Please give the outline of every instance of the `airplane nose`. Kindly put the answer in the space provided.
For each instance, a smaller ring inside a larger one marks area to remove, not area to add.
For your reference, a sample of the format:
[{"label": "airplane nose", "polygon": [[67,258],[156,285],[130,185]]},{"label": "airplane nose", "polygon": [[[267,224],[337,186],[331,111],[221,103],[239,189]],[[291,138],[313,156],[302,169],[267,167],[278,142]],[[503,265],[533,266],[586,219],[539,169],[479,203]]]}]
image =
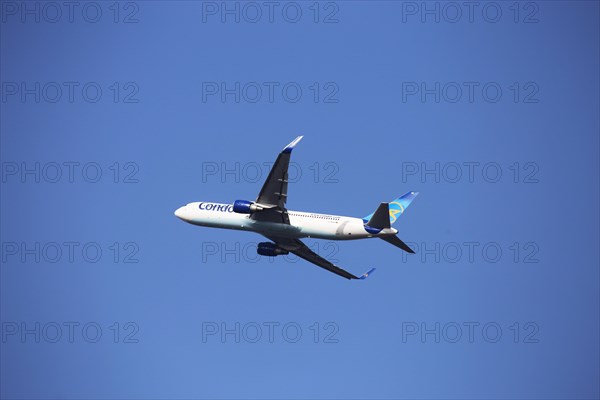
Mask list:
[{"label": "airplane nose", "polygon": [[185,221],[184,214],[186,213],[184,212],[185,206],[183,207],[181,207],[176,210],[175,209],[174,215],[181,219]]}]

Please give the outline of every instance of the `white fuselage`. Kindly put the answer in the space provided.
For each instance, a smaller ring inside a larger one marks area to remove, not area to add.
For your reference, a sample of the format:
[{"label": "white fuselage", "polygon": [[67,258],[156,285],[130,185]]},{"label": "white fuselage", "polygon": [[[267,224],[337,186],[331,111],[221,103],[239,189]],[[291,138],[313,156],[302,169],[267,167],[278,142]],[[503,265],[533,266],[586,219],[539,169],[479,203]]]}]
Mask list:
[{"label": "white fuselage", "polygon": [[288,210],[290,224],[260,221],[251,219],[249,214],[234,213],[232,204],[225,204],[209,202],[193,202],[176,210],[175,215],[182,220],[195,225],[227,229],[243,230],[282,237],[293,238],[302,238],[306,237],[335,240],[346,240],[385,236],[397,234],[397,230],[390,228],[375,234],[367,232],[364,227],[363,219],[350,217],[294,211]]}]

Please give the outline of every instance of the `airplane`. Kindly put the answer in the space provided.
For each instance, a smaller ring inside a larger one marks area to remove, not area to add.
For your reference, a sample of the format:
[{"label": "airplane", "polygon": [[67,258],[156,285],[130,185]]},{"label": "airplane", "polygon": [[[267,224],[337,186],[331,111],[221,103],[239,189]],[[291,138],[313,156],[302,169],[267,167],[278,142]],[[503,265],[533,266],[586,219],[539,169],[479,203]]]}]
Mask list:
[{"label": "airplane", "polygon": [[383,201],[373,213],[361,218],[286,210],[285,206],[288,195],[288,168],[292,151],[304,136],[298,136],[281,151],[268,175],[255,201],[237,200],[232,204],[226,204],[211,202],[193,202],[177,209],[174,214],[183,221],[200,226],[256,232],[271,240],[257,245],[257,254],[264,256],[277,256],[291,253],[309,262],[345,278],[363,280],[373,273],[375,267],[360,276],[356,276],[323,258],[311,250],[299,239],[310,238],[337,240],[353,240],[369,238],[379,238],[409,253],[415,252],[395,235],[399,232],[391,226],[419,193],[412,191],[388,203]]}]

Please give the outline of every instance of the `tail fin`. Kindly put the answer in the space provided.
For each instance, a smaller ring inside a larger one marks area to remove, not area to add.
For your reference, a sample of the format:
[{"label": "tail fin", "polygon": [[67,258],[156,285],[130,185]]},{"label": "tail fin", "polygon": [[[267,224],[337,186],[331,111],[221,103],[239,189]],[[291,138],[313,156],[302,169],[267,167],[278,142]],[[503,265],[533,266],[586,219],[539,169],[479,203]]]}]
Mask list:
[{"label": "tail fin", "polygon": [[[405,210],[411,203],[418,194],[418,192],[411,191],[396,199],[389,203],[389,216],[390,224],[394,224],[397,219]],[[365,223],[369,222],[374,215],[377,211],[363,218],[363,220]]]}]

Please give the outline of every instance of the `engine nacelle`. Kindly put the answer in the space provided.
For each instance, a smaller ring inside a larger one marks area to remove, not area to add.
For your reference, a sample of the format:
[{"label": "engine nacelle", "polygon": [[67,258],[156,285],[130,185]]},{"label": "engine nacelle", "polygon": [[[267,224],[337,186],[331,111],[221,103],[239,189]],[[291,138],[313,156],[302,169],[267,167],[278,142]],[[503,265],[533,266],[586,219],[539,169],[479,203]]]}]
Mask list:
[{"label": "engine nacelle", "polygon": [[284,255],[289,254],[289,251],[283,249],[275,244],[270,242],[262,242],[258,244],[257,248],[257,252],[259,255],[266,256],[273,256]]},{"label": "engine nacelle", "polygon": [[255,203],[253,202],[248,201],[244,200],[235,200],[233,206],[233,211],[237,213],[248,214],[258,211],[264,210],[263,209],[263,208]]}]

